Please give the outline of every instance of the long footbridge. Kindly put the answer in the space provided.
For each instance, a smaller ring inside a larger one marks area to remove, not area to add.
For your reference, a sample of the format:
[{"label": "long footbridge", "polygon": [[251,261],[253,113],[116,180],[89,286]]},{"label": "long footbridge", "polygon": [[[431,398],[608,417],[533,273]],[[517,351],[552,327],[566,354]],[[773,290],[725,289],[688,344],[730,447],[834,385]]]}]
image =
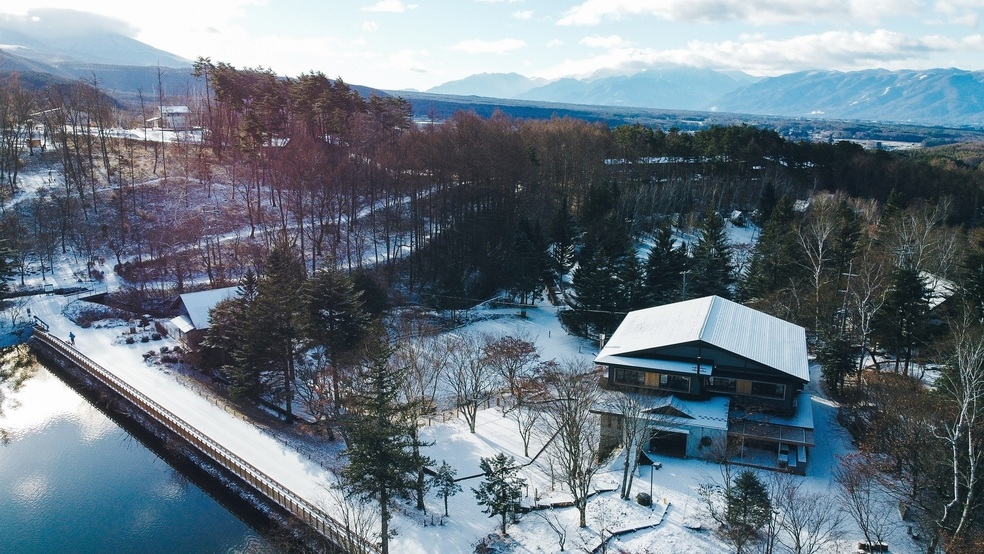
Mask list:
[{"label": "long footbridge", "polygon": [[374,554],[380,552],[379,547],[358,534],[321,508],[288,488],[183,419],[179,417],[116,375],[102,367],[67,343],[50,333],[42,321],[37,320],[33,332],[33,338],[63,360],[68,362],[92,377],[126,402],[148,416],[189,445],[238,478],[271,502],[279,506],[322,536],[332,545],[344,552],[355,554]]}]

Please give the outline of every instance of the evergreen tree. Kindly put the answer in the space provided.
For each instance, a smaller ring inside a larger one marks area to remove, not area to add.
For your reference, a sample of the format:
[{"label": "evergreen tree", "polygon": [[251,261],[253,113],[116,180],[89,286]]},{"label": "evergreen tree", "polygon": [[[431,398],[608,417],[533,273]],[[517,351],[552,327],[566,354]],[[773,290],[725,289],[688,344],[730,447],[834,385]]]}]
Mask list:
[{"label": "evergreen tree", "polygon": [[645,306],[641,264],[635,254],[631,239],[625,226],[609,219],[609,224],[586,234],[585,244],[579,255],[578,267],[574,270],[573,287],[576,296],[571,309],[561,312],[561,321],[572,333],[588,337],[600,334],[610,335],[622,320],[627,312]]},{"label": "evergreen tree", "polygon": [[354,271],[351,277],[351,281],[354,287],[355,291],[361,293],[362,307],[365,312],[372,318],[382,315],[389,307],[389,302],[387,290],[369,270],[363,269]]},{"label": "evergreen tree", "polygon": [[681,248],[675,248],[672,230],[669,225],[661,225],[653,235],[654,244],[647,258],[645,269],[645,295],[649,305],[661,305],[681,300],[682,274],[687,264],[687,257]]},{"label": "evergreen tree", "polygon": [[272,249],[265,262],[264,270],[257,283],[257,295],[251,311],[253,332],[249,335],[258,351],[263,366],[261,376],[270,378],[264,380],[264,388],[284,404],[286,421],[292,422],[293,387],[296,359],[300,351],[303,339],[303,288],[305,281],[305,269],[303,263],[288,245],[281,243]]},{"label": "evergreen tree", "polygon": [[725,220],[713,210],[708,210],[698,229],[700,236],[691,253],[690,271],[687,284],[686,297],[693,298],[714,295],[729,299],[733,296],[731,288],[735,281],[732,250],[727,238]]},{"label": "evergreen tree", "polygon": [[916,346],[926,341],[929,331],[928,319],[929,305],[929,291],[926,283],[918,269],[908,262],[903,261],[903,265],[895,268],[892,273],[891,284],[881,310],[875,314],[873,322],[873,335],[880,345],[895,357],[895,371],[899,372],[901,367],[907,372]]},{"label": "evergreen tree", "polygon": [[757,223],[761,224],[770,220],[773,212],[779,201],[774,184],[770,180],[765,186],[762,191],[759,202],[759,207],[757,217]]},{"label": "evergreen tree", "polygon": [[745,299],[754,299],[763,298],[790,285],[796,281],[800,268],[796,261],[796,253],[797,247],[793,229],[794,214],[792,210],[792,201],[784,195],[777,203],[765,225],[756,243],[749,268],[740,286],[741,296]]},{"label": "evergreen tree", "polygon": [[548,271],[550,260],[548,256],[538,229],[530,225],[528,220],[523,219],[520,224],[514,236],[505,260],[507,287],[510,294],[522,304],[533,303],[537,300],[538,292],[542,289],[544,278]]},{"label": "evergreen tree", "polygon": [[367,350],[366,357],[360,365],[349,398],[346,426],[348,443],[346,453],[350,464],[341,471],[345,488],[352,494],[364,500],[375,500],[379,503],[381,520],[381,552],[388,554],[389,522],[392,516],[392,503],[398,499],[408,498],[416,485],[416,473],[419,465],[431,462],[414,454],[413,433],[414,422],[408,420],[405,400],[401,389],[403,380],[400,374],[405,369],[393,367],[389,362],[392,354],[389,346],[381,341]]},{"label": "evergreen tree", "polygon": [[262,359],[259,349],[261,342],[254,340],[261,330],[261,322],[254,318],[256,298],[258,293],[258,280],[254,271],[248,270],[241,281],[236,296],[217,304],[210,312],[210,327],[203,343],[206,353],[211,357],[215,358],[222,369],[231,378],[230,393],[233,398],[259,401],[264,391],[261,379]]},{"label": "evergreen tree", "polygon": [[853,344],[848,334],[844,332],[837,332],[831,336],[820,340],[817,350],[817,359],[822,366],[822,372],[824,379],[834,394],[843,392],[844,383],[846,378],[856,367],[856,355],[858,351]]},{"label": "evergreen tree", "polygon": [[506,535],[507,518],[519,512],[522,490],[525,480],[516,476],[518,469],[515,465],[515,459],[500,453],[493,457],[481,459],[480,467],[485,475],[485,479],[477,489],[472,489],[480,505],[485,506],[483,513],[487,513],[490,517],[501,516],[501,534]]},{"label": "evergreen tree", "polygon": [[559,282],[563,282],[563,276],[569,272],[573,265],[578,232],[576,219],[570,211],[569,200],[565,195],[561,200],[558,210],[551,223],[549,238],[551,242],[550,252],[551,256],[551,268]]},{"label": "evergreen tree", "polygon": [[979,318],[984,319],[984,234],[979,234],[972,242],[971,246],[961,262],[958,274],[959,275],[961,292],[966,302]]},{"label": "evergreen tree", "polygon": [[755,472],[746,469],[739,472],[731,486],[725,490],[726,514],[726,521],[731,529],[735,532],[752,534],[766,524],[772,516],[772,504],[767,489]]},{"label": "evergreen tree", "polygon": [[862,245],[863,229],[861,218],[844,198],[837,205],[837,230],[834,239],[833,266],[841,282],[851,270],[852,261]]},{"label": "evergreen tree", "polygon": [[442,463],[431,480],[431,484],[434,489],[443,499],[445,511],[445,517],[449,516],[448,509],[448,498],[462,491],[462,489],[455,479],[457,471],[449,465],[446,461],[442,461]]},{"label": "evergreen tree", "polygon": [[363,311],[362,292],[356,289],[351,279],[341,271],[333,268],[322,268],[308,279],[304,286],[305,306],[304,320],[305,334],[313,344],[324,348],[330,364],[332,387],[333,410],[337,417],[337,409],[342,399],[342,390],[352,356],[368,334],[369,328],[369,316]]}]

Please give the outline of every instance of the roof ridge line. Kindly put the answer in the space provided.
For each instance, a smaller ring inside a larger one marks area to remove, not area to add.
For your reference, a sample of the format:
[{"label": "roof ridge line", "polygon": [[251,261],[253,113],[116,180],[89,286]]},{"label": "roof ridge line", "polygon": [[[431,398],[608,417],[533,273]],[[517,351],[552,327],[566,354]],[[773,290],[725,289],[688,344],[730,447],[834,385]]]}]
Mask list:
[{"label": "roof ridge line", "polygon": [[716,301],[720,298],[716,295],[710,295],[710,301],[709,306],[705,315],[698,334],[698,339],[702,341],[705,340],[704,332],[710,319],[710,315],[716,304]]}]

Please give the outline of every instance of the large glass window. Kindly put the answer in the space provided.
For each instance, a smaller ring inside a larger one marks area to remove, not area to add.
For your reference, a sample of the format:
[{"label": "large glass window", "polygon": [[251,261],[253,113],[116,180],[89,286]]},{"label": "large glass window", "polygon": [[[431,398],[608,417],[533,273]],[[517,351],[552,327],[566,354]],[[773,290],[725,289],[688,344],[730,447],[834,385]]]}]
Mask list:
[{"label": "large glass window", "polygon": [[690,377],[677,375],[665,374],[661,374],[659,388],[662,389],[666,389],[675,391],[688,392],[690,391]]},{"label": "large glass window", "polygon": [[751,387],[751,394],[755,396],[760,396],[781,399],[785,397],[785,386],[786,385],[753,381]]},{"label": "large glass window", "polygon": [[621,368],[616,368],[615,375],[615,379],[616,383],[637,386],[644,386],[645,382],[645,376],[643,372]]},{"label": "large glass window", "polygon": [[730,394],[747,395],[771,398],[781,399],[785,398],[785,385],[765,382],[737,379],[722,377],[709,377],[707,384],[707,388],[712,391]]},{"label": "large glass window", "polygon": [[615,383],[620,384],[633,386],[663,389],[671,391],[685,392],[689,392],[691,383],[689,376],[684,376],[641,371],[619,368],[615,369]]},{"label": "large glass window", "polygon": [[728,392],[732,393],[737,391],[737,381],[736,379],[721,377],[711,377],[708,382],[708,387],[717,391]]}]

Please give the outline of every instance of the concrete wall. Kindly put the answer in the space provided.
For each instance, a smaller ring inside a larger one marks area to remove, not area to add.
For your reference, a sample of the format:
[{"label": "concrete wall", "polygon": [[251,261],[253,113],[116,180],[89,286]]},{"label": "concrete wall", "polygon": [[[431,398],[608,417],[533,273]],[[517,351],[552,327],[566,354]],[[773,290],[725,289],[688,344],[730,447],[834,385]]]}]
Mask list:
[{"label": "concrete wall", "polygon": [[689,431],[686,454],[687,458],[703,458],[714,457],[723,451],[727,440],[727,431],[723,430],[698,427],[688,428]]}]

